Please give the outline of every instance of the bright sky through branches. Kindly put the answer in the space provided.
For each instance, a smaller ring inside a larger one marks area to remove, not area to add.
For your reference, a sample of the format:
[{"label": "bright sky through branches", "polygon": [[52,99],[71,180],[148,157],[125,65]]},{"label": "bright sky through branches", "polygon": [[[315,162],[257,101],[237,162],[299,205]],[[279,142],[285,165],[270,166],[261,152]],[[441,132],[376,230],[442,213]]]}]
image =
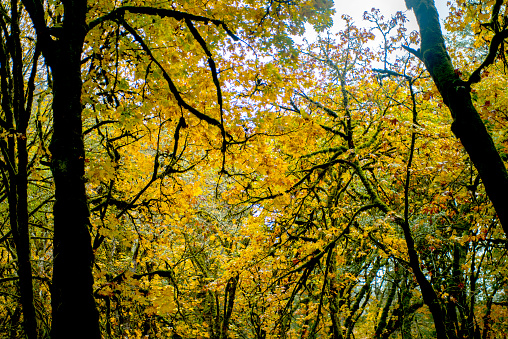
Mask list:
[{"label": "bright sky through branches", "polygon": [[[418,30],[416,19],[413,12],[406,9],[405,0],[334,0],[336,13],[334,17],[334,27],[332,31],[339,31],[343,26],[343,21],[341,17],[344,13],[352,17],[357,26],[363,26],[363,14],[365,11],[369,11],[373,8],[378,8],[385,17],[389,17],[393,15],[398,11],[403,11],[406,15],[409,21],[406,25],[409,33],[414,30]],[[434,0],[439,13],[441,22],[445,19],[448,13],[448,8],[446,4],[448,0]],[[311,40],[315,33],[311,33],[313,29],[308,26],[306,34],[307,38]]]}]

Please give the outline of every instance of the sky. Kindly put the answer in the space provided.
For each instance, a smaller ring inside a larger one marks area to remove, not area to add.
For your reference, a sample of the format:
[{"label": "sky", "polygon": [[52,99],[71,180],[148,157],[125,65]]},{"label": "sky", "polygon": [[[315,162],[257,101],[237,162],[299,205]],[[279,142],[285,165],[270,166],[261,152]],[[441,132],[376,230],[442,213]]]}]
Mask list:
[{"label": "sky", "polygon": [[[398,11],[403,11],[407,17],[408,21],[405,25],[408,33],[414,30],[419,31],[415,16],[412,10],[407,10],[404,0],[333,0],[336,12],[333,18],[334,25],[330,31],[337,32],[344,28],[344,22],[341,18],[342,14],[347,14],[353,18],[354,22],[357,27],[370,27],[371,24],[363,20],[363,12],[369,11],[373,8],[379,9],[381,14],[385,16],[385,18],[389,18]],[[315,41],[317,34],[310,24],[306,24],[306,30],[304,36],[300,37],[296,36],[292,37],[295,42],[301,44],[304,38],[310,42]],[[440,21],[442,22],[449,13],[447,3],[450,0],[434,0],[439,13]],[[442,25],[442,30],[445,31],[443,24]]]},{"label": "sky", "polygon": [[[406,15],[410,22],[406,24],[406,28],[410,31],[418,29],[413,12],[406,9],[405,0],[334,0],[336,13],[334,19],[334,23],[339,24],[341,20],[340,18],[342,14],[346,14],[350,15],[358,26],[362,26],[362,19],[364,11],[369,11],[373,7],[381,10],[381,13],[387,18],[399,11],[405,11]],[[439,12],[441,21],[445,18],[448,12],[448,9],[446,4],[448,0],[435,0],[436,6]]]}]

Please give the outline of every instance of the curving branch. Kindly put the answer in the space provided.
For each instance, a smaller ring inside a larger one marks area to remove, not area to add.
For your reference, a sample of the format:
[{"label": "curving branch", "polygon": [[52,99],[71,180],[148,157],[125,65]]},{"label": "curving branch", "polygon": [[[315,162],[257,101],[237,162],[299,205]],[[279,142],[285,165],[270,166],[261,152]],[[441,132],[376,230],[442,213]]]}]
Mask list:
[{"label": "curving branch", "polygon": [[163,74],[163,76],[167,83],[171,92],[174,96],[180,106],[184,108],[193,114],[201,120],[203,120],[210,124],[218,127],[223,129],[221,122],[199,111],[190,105],[183,99],[171,78],[167,72],[157,59],[156,59],[151,50],[140,35],[136,31],[133,27],[128,24],[123,18],[117,18],[116,20],[132,35],[135,41],[139,43],[143,50],[150,58],[159,68]]},{"label": "curving branch", "polygon": [[[207,60],[211,71],[214,84],[216,88],[220,114],[220,119],[221,127],[224,123],[223,104],[223,100],[221,88],[218,78],[218,74],[216,66],[211,53],[206,44],[206,43],[197,30],[190,19],[185,19],[185,21],[195,39],[200,45],[204,51],[208,58]],[[223,126],[221,129],[221,133],[223,140],[222,152],[225,152],[226,146],[226,134]]]},{"label": "curving branch", "polygon": [[45,17],[45,13],[42,1],[34,0],[21,0],[26,9],[34,26],[39,42],[45,45],[46,49],[52,44],[52,40],[50,34],[50,30],[46,23]]},{"label": "curving branch", "polygon": [[169,9],[139,6],[122,6],[105,15],[98,18],[88,23],[87,28],[87,32],[104,22],[112,20],[115,21],[120,18],[123,18],[127,11],[128,12],[134,14],[143,14],[162,17],[161,18],[169,17],[178,20],[188,20],[197,22],[210,23],[223,28],[230,37],[235,41],[241,40],[230,30],[225,22],[221,20],[213,19],[206,17]]},{"label": "curving branch", "polygon": [[508,38],[508,30],[504,30],[495,34],[491,41],[488,54],[481,65],[472,73],[467,82],[469,85],[480,82],[481,78],[481,71],[488,66],[494,63],[500,46],[501,46],[506,38]]}]

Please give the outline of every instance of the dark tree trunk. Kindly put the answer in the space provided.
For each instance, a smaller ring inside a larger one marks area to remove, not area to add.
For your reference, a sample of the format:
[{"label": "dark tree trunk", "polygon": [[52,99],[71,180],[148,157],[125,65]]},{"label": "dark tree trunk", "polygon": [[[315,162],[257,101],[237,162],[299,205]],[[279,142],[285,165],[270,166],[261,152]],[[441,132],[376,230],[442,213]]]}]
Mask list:
[{"label": "dark tree trunk", "polygon": [[93,277],[92,273],[93,255],[89,230],[90,224],[84,181],[84,148],[82,135],[80,98],[81,92],[80,63],[78,46],[71,44],[65,45],[61,44],[58,52],[62,57],[59,61],[51,66],[54,85],[54,100],[53,104],[54,130],[50,148],[52,156],[51,166],[55,182],[54,231],[54,259],[52,297],[53,318],[52,331],[52,338],[68,338],[67,326],[71,324],[83,334],[83,338],[99,338],[98,314],[93,296]]},{"label": "dark tree trunk", "polygon": [[55,339],[72,337],[79,338],[100,338],[99,316],[93,295],[93,277],[92,273],[93,255],[89,230],[90,225],[88,205],[85,191],[84,166],[85,157],[81,116],[82,112],[81,95],[82,88],[81,71],[81,56],[87,27],[86,22],[87,4],[86,0],[64,0],[63,26],[52,32],[45,26],[44,11],[41,2],[34,0],[22,0],[36,29],[37,37],[47,64],[51,69],[53,84],[53,134],[50,146],[51,156],[51,168],[55,183],[53,271],[52,288],[52,322],[51,337]]},{"label": "dark tree trunk", "polygon": [[397,290],[397,286],[399,282],[398,272],[397,276],[394,281],[390,283],[390,285],[386,302],[382,310],[381,315],[376,328],[374,338],[384,338],[389,336],[383,334],[388,324],[389,318],[389,312]]},{"label": "dark tree trunk", "polygon": [[433,79],[445,103],[449,108],[453,117],[452,130],[461,141],[465,149],[479,173],[487,194],[492,202],[505,233],[508,237],[508,184],[508,174],[501,158],[484,124],[472,103],[469,84],[461,80],[455,71],[445,45],[439,22],[438,13],[433,0],[406,0],[407,9],[413,9],[420,28],[421,44],[419,55]]},{"label": "dark tree trunk", "polygon": [[93,255],[89,230],[90,224],[84,177],[84,163],[85,157],[81,116],[82,111],[81,98],[82,83],[80,66],[85,27],[86,1],[67,1],[65,5],[65,16],[61,38],[49,61],[53,78],[53,108],[54,130],[50,148],[52,157],[51,166],[55,182],[54,229],[54,266],[52,296],[52,339],[69,338],[68,328],[79,330],[78,335],[83,338],[100,338],[98,315],[93,294],[93,277],[92,273]]}]

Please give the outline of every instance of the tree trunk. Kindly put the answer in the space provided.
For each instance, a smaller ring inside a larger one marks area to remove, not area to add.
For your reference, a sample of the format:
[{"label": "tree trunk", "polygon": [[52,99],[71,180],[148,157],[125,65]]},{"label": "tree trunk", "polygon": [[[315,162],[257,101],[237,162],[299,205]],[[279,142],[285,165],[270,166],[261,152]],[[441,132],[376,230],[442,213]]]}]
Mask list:
[{"label": "tree trunk", "polygon": [[400,224],[403,230],[406,241],[409,259],[409,265],[419,286],[424,302],[428,307],[433,317],[437,339],[456,339],[457,337],[448,331],[445,321],[445,315],[442,310],[439,299],[435,291],[423,272],[420,267],[420,260],[417,252],[415,248],[414,240],[411,233],[409,224],[403,220]]},{"label": "tree trunk", "polygon": [[420,28],[421,44],[419,55],[433,79],[445,103],[449,108],[454,120],[451,127],[453,132],[461,141],[465,149],[479,173],[487,194],[492,202],[505,233],[508,237],[508,184],[508,174],[501,158],[481,118],[472,103],[469,84],[461,80],[455,71],[445,45],[439,22],[438,13],[433,0],[406,0],[407,9],[413,9]]},{"label": "tree trunk", "polygon": [[[83,338],[100,338],[98,315],[93,294],[93,277],[92,273],[93,255],[89,230],[90,224],[84,177],[84,163],[85,157],[81,119],[82,107],[80,99],[82,86],[80,67],[84,33],[83,35],[78,24],[84,24],[86,1],[69,1],[65,7],[65,19],[63,29],[63,35],[50,63],[53,79],[53,92],[54,96],[53,107],[54,130],[50,148],[52,157],[51,166],[55,182],[54,229],[54,266],[52,296],[52,339],[65,338],[78,335]],[[77,333],[69,333],[68,328],[75,329]]]},{"label": "tree trunk", "polygon": [[93,296],[93,277],[92,273],[93,255],[89,231],[90,223],[84,181],[84,149],[81,124],[81,105],[80,101],[81,89],[79,51],[73,49],[70,43],[61,47],[59,53],[69,59],[59,58],[60,62],[51,66],[54,84],[54,100],[53,104],[54,122],[54,130],[50,148],[52,159],[51,165],[55,183],[54,228],[54,258],[52,300],[52,338],[69,338],[69,333],[65,330],[70,323],[85,338],[100,338],[98,322],[98,314]]},{"label": "tree trunk", "polygon": [[51,167],[55,184],[53,268],[52,291],[52,324],[51,335],[52,339],[67,338],[100,338],[99,316],[93,295],[93,277],[92,273],[93,253],[91,244],[89,212],[85,188],[84,167],[85,156],[81,120],[82,109],[81,98],[82,85],[81,74],[81,57],[86,28],[87,0],[63,0],[64,12],[62,26],[50,32],[45,23],[44,10],[41,2],[33,0],[23,0],[37,33],[37,38],[46,61],[50,68],[53,82],[53,134],[50,146],[51,157]]},{"label": "tree trunk", "polygon": [[398,275],[400,273],[396,273],[397,276],[394,281],[390,283],[388,293],[385,304],[382,310],[381,315],[376,328],[374,338],[384,338],[389,336],[383,334],[387,326],[389,319],[388,315],[396,293],[398,284],[400,279]]},{"label": "tree trunk", "polygon": [[225,289],[224,304],[224,313],[221,330],[219,338],[222,339],[228,339],[229,324],[231,317],[234,305],[236,290],[238,284],[239,278],[238,274],[229,279]]}]

